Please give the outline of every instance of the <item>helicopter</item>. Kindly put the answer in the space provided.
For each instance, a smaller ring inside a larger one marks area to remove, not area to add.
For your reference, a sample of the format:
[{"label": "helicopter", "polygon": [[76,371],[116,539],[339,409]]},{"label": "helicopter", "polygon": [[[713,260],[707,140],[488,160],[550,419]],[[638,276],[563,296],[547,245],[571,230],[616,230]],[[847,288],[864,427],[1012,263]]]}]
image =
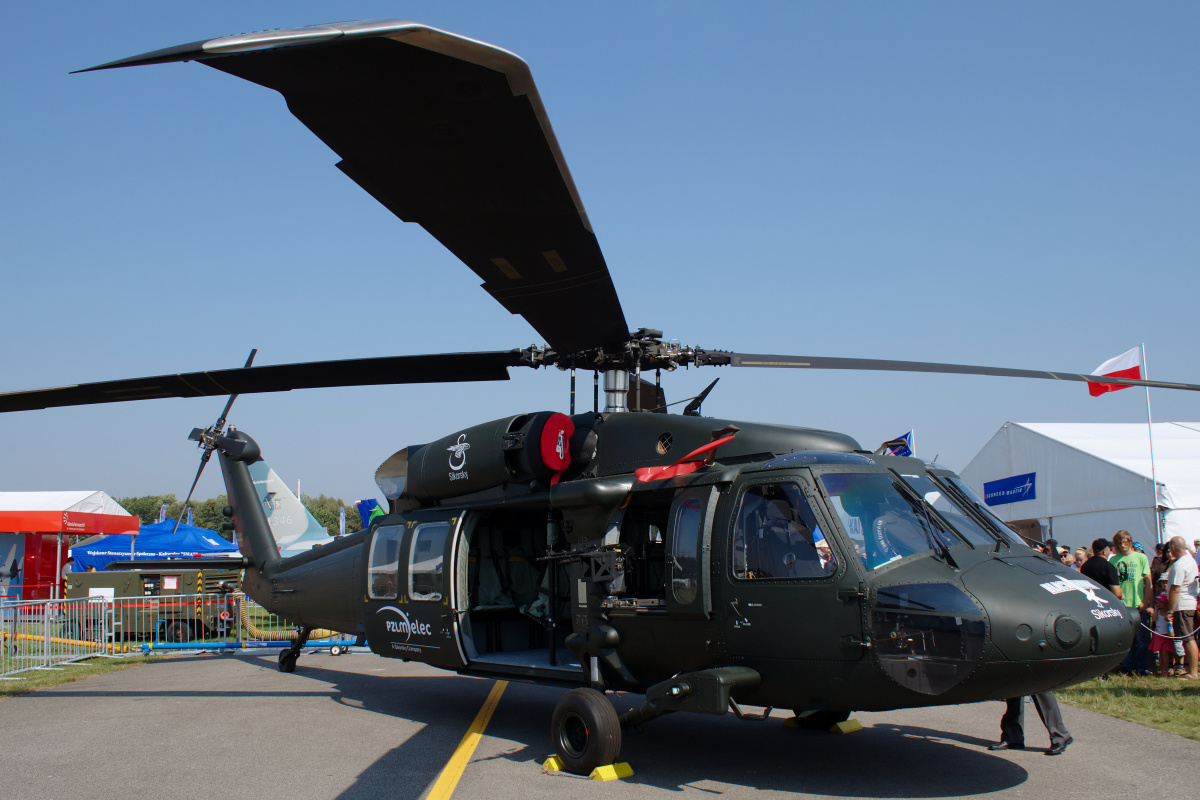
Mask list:
[{"label": "helicopter", "polygon": [[[412,355],[247,367],[0,394],[0,412],[171,397],[231,396],[217,425],[191,432],[205,455],[217,454],[230,503],[224,511],[244,553],[244,591],[267,608],[298,624],[296,639],[279,656],[279,670],[293,673],[309,633],[320,626],[354,635],[378,655],[424,663],[466,675],[532,682],[566,689],[551,715],[551,740],[566,769],[581,775],[617,759],[624,729],[678,710],[763,720],[775,708],[790,709],[799,727],[825,729],[860,711],[1004,699],[1065,686],[1102,674],[1123,659],[1138,622],[1112,594],[1028,548],[955,473],[833,431],[704,417],[700,410],[712,383],[678,414],[670,413],[660,377],[681,367],[874,370],[982,375],[1200,390],[1193,384],[954,364],[729,352],[678,344],[656,329],[630,330],[611,276],[526,63],[503,49],[415,23],[383,20],[268,31],[199,41],[100,65],[95,70],[192,60],[282,93],[291,112],[341,157],[338,168],[402,220],[419,223],[483,280],[483,288],[507,310],[524,318],[547,344],[492,352]],[[389,508],[366,529],[288,556],[281,554],[254,482],[263,449],[248,433],[223,424],[236,394],[324,387],[503,380],[517,367],[566,370],[572,377],[568,412],[534,411],[475,424],[397,451],[375,471]],[[592,410],[576,409],[576,371],[593,373]],[[645,700],[620,716],[605,692],[632,692]]]}]

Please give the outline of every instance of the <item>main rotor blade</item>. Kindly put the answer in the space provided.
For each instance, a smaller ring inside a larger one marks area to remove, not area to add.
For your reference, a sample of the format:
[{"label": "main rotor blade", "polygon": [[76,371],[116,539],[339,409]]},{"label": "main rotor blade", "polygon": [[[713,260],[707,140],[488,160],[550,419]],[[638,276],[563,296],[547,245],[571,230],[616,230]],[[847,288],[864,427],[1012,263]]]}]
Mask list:
[{"label": "main rotor blade", "polygon": [[697,362],[700,363],[741,367],[910,372],[975,375],[1056,380],[1200,391],[1200,385],[1165,381],[1132,379],[1076,373],[940,363],[853,358],[732,353],[706,351]]},{"label": "main rotor blade", "polygon": [[504,351],[367,358],[252,367],[111,381],[0,394],[0,412],[175,397],[193,397],[290,391],[294,389],[402,384],[509,380],[507,367],[532,365],[520,350]]},{"label": "main rotor blade", "polygon": [[484,280],[483,288],[512,313],[522,315],[556,352],[573,352],[625,342],[629,330],[609,272],[526,63],[506,50],[413,23],[393,20],[332,24],[227,37],[183,45],[105,64],[95,69],[192,60],[281,92],[292,113],[343,159],[337,167],[402,220],[420,224]]}]

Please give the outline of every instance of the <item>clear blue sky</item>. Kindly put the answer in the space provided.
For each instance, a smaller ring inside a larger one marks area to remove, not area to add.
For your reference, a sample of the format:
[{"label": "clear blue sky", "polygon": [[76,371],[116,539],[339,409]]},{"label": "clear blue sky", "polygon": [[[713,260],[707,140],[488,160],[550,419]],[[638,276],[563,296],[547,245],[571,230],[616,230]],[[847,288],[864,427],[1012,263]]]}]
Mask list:
[{"label": "clear blue sky", "polygon": [[[1152,376],[1200,383],[1196,317],[1200,204],[1200,9],[1194,4],[1060,3],[310,2],[5,3],[0,18],[8,35],[0,57],[0,267],[4,288],[0,391],[240,365],[253,346],[261,363],[518,347],[535,341],[533,330],[489,299],[475,276],[418,227],[399,222],[333,167],[337,157],[287,112],[279,95],[195,63],[74,75],[67,72],[158,48],[234,33],[355,18],[408,18],[502,46],[528,61],[620,291],[630,325],[656,327],[687,343],[733,350],[960,362],[1085,372],[1144,340]],[[720,375],[706,414],[843,430],[868,447],[915,427],[920,454],[961,469],[1004,421],[1144,421],[1144,393],[1132,389],[1093,400],[1081,385],[985,378],[709,369],[666,378],[668,400],[686,397]],[[373,469],[395,450],[501,415],[567,406],[567,375],[524,370],[503,384],[317,390],[240,398],[231,420],[255,436],[287,482],[352,499],[374,495]],[[102,489],[114,495],[186,492],[197,462],[187,431],[214,421],[223,400],[211,397],[0,415],[0,490]],[[1199,420],[1200,397],[1153,392],[1155,419]],[[203,499],[222,490],[214,463],[196,494]]]}]

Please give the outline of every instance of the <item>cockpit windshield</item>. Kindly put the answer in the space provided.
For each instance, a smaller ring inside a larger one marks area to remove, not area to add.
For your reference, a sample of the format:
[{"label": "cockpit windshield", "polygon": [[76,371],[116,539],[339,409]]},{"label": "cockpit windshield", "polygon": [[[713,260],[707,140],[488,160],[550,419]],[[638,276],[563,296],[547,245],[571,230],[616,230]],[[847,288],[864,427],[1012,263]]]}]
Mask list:
[{"label": "cockpit windshield", "polygon": [[964,538],[973,545],[993,548],[997,546],[997,541],[982,525],[973,518],[940,486],[926,474],[915,475],[909,474],[900,475],[910,487],[924,498],[926,502]]},{"label": "cockpit windshield", "polygon": [[893,474],[880,472],[856,472],[852,473],[827,473],[820,476],[821,483],[864,564],[872,570],[911,555],[931,551],[942,554],[946,548],[964,543],[963,538],[942,523],[920,498],[907,491]]}]

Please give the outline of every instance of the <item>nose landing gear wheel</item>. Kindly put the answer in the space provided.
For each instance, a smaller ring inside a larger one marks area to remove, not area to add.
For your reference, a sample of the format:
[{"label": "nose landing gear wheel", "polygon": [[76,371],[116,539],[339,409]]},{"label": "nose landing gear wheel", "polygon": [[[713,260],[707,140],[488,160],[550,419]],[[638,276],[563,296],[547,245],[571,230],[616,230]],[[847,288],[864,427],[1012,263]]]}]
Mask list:
[{"label": "nose landing gear wheel", "polygon": [[620,722],[613,706],[603,694],[592,688],[572,690],[564,694],[557,703],[552,717],[551,734],[556,754],[568,772],[579,775],[587,775],[596,768],[614,763],[620,752],[622,741]]},{"label": "nose landing gear wheel", "polygon": [[280,672],[291,673],[295,672],[298,655],[290,649],[280,650],[278,661],[278,666]]}]

